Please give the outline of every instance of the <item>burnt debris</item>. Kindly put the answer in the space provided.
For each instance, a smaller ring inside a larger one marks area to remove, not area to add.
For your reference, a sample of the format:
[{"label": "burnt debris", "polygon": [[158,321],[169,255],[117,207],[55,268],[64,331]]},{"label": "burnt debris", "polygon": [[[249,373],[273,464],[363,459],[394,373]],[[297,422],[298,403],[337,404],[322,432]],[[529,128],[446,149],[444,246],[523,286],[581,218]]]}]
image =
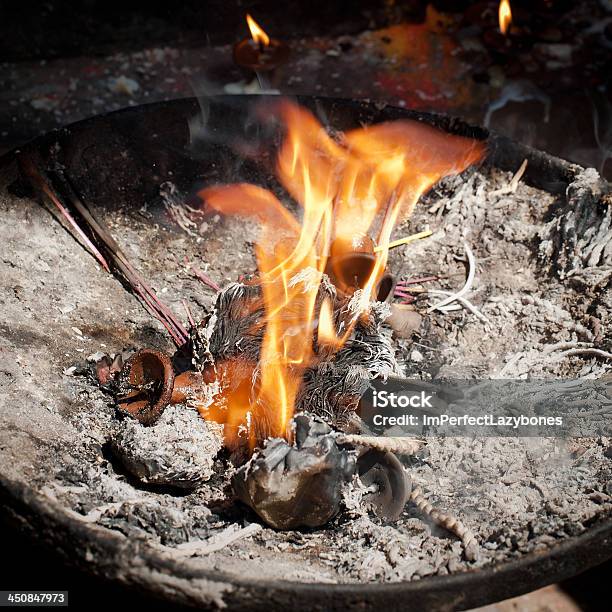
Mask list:
[{"label": "burnt debris", "polygon": [[342,489],[352,479],[356,465],[355,454],[338,446],[331,428],[320,419],[301,414],[295,417],[295,444],[291,445],[281,438],[270,439],[265,448],[258,452],[236,472],[232,480],[233,489],[239,499],[250,507],[268,524],[279,529],[291,529],[299,527],[318,527],[325,524],[339,512]]}]

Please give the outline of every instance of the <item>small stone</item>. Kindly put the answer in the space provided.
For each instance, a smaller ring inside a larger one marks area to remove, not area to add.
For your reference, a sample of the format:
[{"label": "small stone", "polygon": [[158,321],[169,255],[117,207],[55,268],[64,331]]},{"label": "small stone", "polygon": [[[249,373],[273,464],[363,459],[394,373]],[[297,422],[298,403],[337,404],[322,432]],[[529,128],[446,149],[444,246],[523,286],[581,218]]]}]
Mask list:
[{"label": "small stone", "polygon": [[411,351],[410,357],[411,361],[416,362],[418,363],[423,361],[424,360],[424,356],[416,349]]},{"label": "small stone", "polygon": [[125,95],[132,96],[140,89],[139,83],[133,79],[127,77],[123,75],[119,77],[114,79],[109,82],[109,88],[111,92]]},{"label": "small stone", "polygon": [[56,109],[59,104],[59,99],[47,96],[43,96],[38,98],[33,99],[30,103],[32,107],[36,110],[52,111],[52,110]]},{"label": "small stone", "polygon": [[396,337],[406,339],[411,337],[413,333],[417,331],[421,324],[422,318],[420,314],[412,309],[410,305],[396,304],[391,304],[390,309],[390,315],[385,321],[393,330]]}]

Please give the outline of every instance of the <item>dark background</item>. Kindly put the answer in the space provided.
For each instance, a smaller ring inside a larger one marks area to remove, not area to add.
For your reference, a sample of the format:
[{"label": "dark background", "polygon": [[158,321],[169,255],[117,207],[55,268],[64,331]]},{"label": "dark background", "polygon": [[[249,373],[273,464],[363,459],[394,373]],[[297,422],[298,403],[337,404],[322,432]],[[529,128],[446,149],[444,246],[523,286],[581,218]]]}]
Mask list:
[{"label": "dark background", "polygon": [[[34,1],[3,0],[0,4],[4,24],[0,46],[0,59],[14,60],[36,58],[46,59],[87,54],[102,54],[162,44],[197,47],[203,44],[221,45],[244,36],[244,14],[248,12],[256,16],[265,16],[266,27],[270,32],[285,33],[291,38],[316,35],[335,36],[355,33],[365,29],[408,19],[417,20],[424,18],[425,4],[419,1],[393,2],[374,2],[366,0],[317,0],[290,2],[274,2],[263,0],[245,0],[240,2],[223,0],[185,0],[181,2],[147,2],[140,0],[121,2],[94,0]],[[458,9],[470,3],[458,1],[442,3]]]},{"label": "dark background", "polygon": [[[232,44],[248,35],[244,16],[249,11],[271,36],[288,41],[293,53],[276,86],[283,94],[310,94],[374,99],[401,106],[456,115],[478,125],[486,122],[488,110],[491,127],[523,142],[581,164],[593,166],[612,178],[612,4],[606,0],[511,0],[514,20],[509,37],[500,36],[497,22],[498,0],[471,2],[464,0],[317,0],[286,2],[263,0],[189,0],[174,2],[80,0],[0,0],[0,154],[42,133],[89,116],[135,104],[215,92],[236,93],[251,77],[232,63]],[[129,78],[134,91],[112,85],[120,77]]]}]

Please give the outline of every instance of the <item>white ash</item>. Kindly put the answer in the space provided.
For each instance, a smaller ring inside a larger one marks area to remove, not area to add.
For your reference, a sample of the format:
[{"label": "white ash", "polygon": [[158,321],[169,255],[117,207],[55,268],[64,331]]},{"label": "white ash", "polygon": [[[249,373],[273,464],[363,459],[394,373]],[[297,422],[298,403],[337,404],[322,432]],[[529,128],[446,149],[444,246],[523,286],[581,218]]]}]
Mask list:
[{"label": "white ash", "polygon": [[53,499],[60,499],[85,522],[94,522],[121,532],[130,537],[152,539],[162,544],[172,546],[208,535],[216,518],[205,504],[212,491],[193,493],[194,499],[135,489],[132,483],[122,479],[102,464],[95,467],[74,460],[56,474],[56,480],[45,488],[46,495]]},{"label": "white ash", "polygon": [[[252,574],[255,561],[259,577],[314,582],[388,582],[455,573],[517,558],[530,551],[548,549],[612,513],[612,462],[609,441],[592,439],[563,442],[547,439],[481,439],[428,437],[423,451],[403,461],[415,486],[420,486],[430,504],[454,515],[474,531],[481,547],[478,562],[466,562],[460,540],[429,522],[410,503],[397,523],[387,526],[360,507],[361,491],[357,485],[347,492],[347,510],[324,529],[310,532],[276,532],[266,528],[260,535],[213,555],[210,563],[233,572]],[[464,311],[424,316],[414,344],[404,340],[392,345],[393,368],[424,379],[438,375],[492,378],[508,366],[505,376],[603,376],[607,367],[600,360],[571,357],[560,363],[547,361],[543,352],[552,343],[581,340],[601,344],[610,313],[609,297],[584,285],[578,288],[540,270],[534,256],[534,245],[556,203],[556,197],[520,183],[515,193],[503,192],[512,175],[494,170],[442,182],[416,209],[410,222],[398,227],[395,235],[403,237],[428,222],[435,235],[390,252],[390,268],[396,275],[410,278],[432,274],[457,274],[431,286],[451,290],[465,277],[463,240],[468,240],[476,259],[477,271],[470,300],[489,318],[489,324]],[[215,227],[216,239],[206,251],[211,265],[207,273],[219,281],[256,268],[254,261],[239,260],[238,254],[250,252],[254,229],[233,219]],[[209,483],[187,497],[197,496],[195,504],[223,497],[221,487],[209,491]],[[162,245],[154,239],[144,245],[143,261],[154,261]],[[243,514],[217,520],[220,527],[242,522]],[[133,224],[118,224],[126,240],[134,240]],[[188,252],[172,243],[169,247],[180,261]],[[424,357],[421,361],[409,360],[414,348]],[[185,281],[192,295],[203,295],[190,282]],[[177,280],[174,287],[177,294],[184,290]],[[163,279],[162,269],[151,271]],[[357,381],[365,371],[353,372]],[[165,503],[177,505],[174,497]]]},{"label": "white ash", "polygon": [[567,204],[562,213],[545,225],[540,232],[539,252],[542,260],[555,269],[561,278],[568,277],[580,278],[589,284],[605,286],[612,277],[612,215],[611,196],[608,185],[592,167],[581,172],[567,188]]},{"label": "white ash", "polygon": [[[430,439],[418,456],[403,460],[410,476],[433,505],[456,516],[475,532],[481,548],[478,562],[466,562],[460,540],[429,522],[409,503],[398,523],[387,525],[367,513],[361,504],[362,489],[357,483],[345,493],[346,511],[325,529],[310,533],[264,531],[261,537],[242,544],[238,558],[228,550],[219,563],[230,563],[236,571],[249,571],[254,557],[271,577],[310,581],[389,582],[453,573],[515,558],[533,550],[542,550],[583,531],[593,522],[612,513],[612,462],[609,441],[586,439],[565,442],[548,439]],[[424,317],[414,345],[406,340],[396,344],[395,368],[426,379],[436,371],[450,377],[462,375],[491,377],[556,376],[603,376],[606,364],[572,357],[562,364],[547,361],[543,352],[551,343],[576,340],[601,343],[609,311],[605,295],[575,290],[552,277],[543,276],[533,262],[532,245],[544,227],[544,215],[555,204],[555,197],[521,183],[512,195],[502,191],[512,176],[495,170],[487,174],[479,172],[438,187],[430,197],[438,218],[433,223],[425,205],[418,206],[410,223],[396,229],[400,237],[427,220],[435,231],[434,236],[391,252],[391,269],[401,277],[454,273],[459,275],[434,285],[452,289],[466,273],[458,258],[463,255],[463,239],[468,239],[476,257],[477,271],[471,298],[489,319],[487,324],[465,311]],[[232,255],[235,232],[227,230],[227,256]],[[215,258],[210,274],[225,266],[226,257]],[[416,346],[423,360],[409,360]]]},{"label": "white ash", "polygon": [[289,279],[288,283],[288,287],[294,287],[299,284],[303,284],[302,291],[304,293],[318,291],[319,284],[322,280],[322,274],[316,269],[312,267],[305,267]]},{"label": "white ash", "polygon": [[209,479],[213,473],[214,459],[223,446],[222,426],[203,420],[196,412],[181,405],[174,405],[167,408],[155,425],[146,427],[133,418],[125,418],[119,422],[112,438],[112,448],[114,453],[130,473],[145,483],[191,489]]},{"label": "white ash", "polygon": [[[433,313],[425,319],[416,335],[419,351],[426,358],[421,362],[405,361],[407,374],[427,378],[433,375],[451,377],[574,377],[584,363],[573,357],[562,363],[550,359],[544,353],[550,344],[567,341],[589,341],[595,347],[606,348],[605,328],[609,325],[612,293],[600,290],[602,278],[609,274],[609,260],[602,256],[596,267],[580,268],[562,272],[568,281],[561,281],[556,269],[534,254],[539,242],[550,227],[549,217],[566,214],[567,209],[557,212],[558,198],[519,182],[515,193],[508,193],[503,189],[511,182],[512,174],[493,170],[444,180],[427,196],[425,205],[417,206],[410,222],[396,229],[397,236],[409,233],[413,227],[429,223],[435,234],[404,248],[390,251],[390,268],[407,278],[440,273],[454,276],[424,285],[425,289],[452,289],[458,285],[457,277],[465,278],[466,268],[462,261],[464,240],[469,243],[476,259],[476,273],[470,299],[489,321],[482,321],[466,310],[444,313]],[[574,193],[583,190],[584,177],[578,177],[576,186],[568,191]],[[600,220],[603,234],[607,233],[608,219],[605,213]],[[424,295],[420,293],[414,307],[422,309]],[[590,362],[595,369],[605,365],[604,360]],[[402,352],[411,350],[409,345],[401,340]],[[594,221],[583,211],[592,229]],[[594,182],[593,172],[586,172]],[[599,206],[605,212],[605,202]]]},{"label": "white ash", "polygon": [[[34,201],[9,195],[0,175],[0,206],[6,222],[0,229],[6,250],[0,265],[4,318],[14,324],[0,329],[6,356],[0,389],[8,395],[0,415],[0,454],[3,470],[46,493],[48,488],[65,508],[83,517],[100,515],[108,528],[125,529],[122,509],[114,523],[115,504],[153,502],[184,515],[182,523],[171,518],[135,535],[159,543],[157,531],[173,524],[177,530],[166,541],[202,540],[190,530],[210,528],[212,535],[244,524],[245,512],[236,510],[226,492],[231,467],[218,458],[212,478],[188,494],[144,485],[108,460],[103,444],[113,438],[114,408],[86,378],[60,376],[61,369],[95,350],[113,351],[125,346],[171,348],[161,326],[56,223]],[[612,516],[612,447],[609,439],[579,439],[565,443],[538,439],[429,439],[419,455],[403,460],[415,485],[421,487],[430,503],[456,516],[475,532],[481,546],[478,566],[465,561],[460,540],[426,522],[411,504],[397,523],[389,526],[367,515],[347,511],[322,530],[278,532],[268,529],[192,562],[200,567],[260,579],[326,583],[389,582],[464,571],[521,558],[526,552],[546,550]],[[501,193],[513,175],[487,169],[440,185],[417,206],[410,222],[396,229],[399,238],[429,223],[435,235],[390,252],[390,270],[399,277],[414,278],[432,274],[457,274],[431,286],[452,291],[465,277],[462,240],[468,239],[478,266],[471,299],[489,319],[488,325],[465,311],[424,316],[414,342],[404,340],[394,343],[398,365],[414,376],[429,379],[441,374],[494,377],[518,355],[526,355],[507,370],[507,376],[568,377],[602,377],[610,367],[600,358],[574,355],[552,363],[544,350],[559,342],[585,341],[609,350],[609,316],[612,311],[612,292],[597,289],[599,266],[588,265],[563,279],[541,268],[536,256],[540,231],[556,215],[559,198],[520,183],[515,193]],[[196,320],[214,305],[214,294],[184,269],[184,257],[199,264],[221,286],[257,268],[251,247],[257,235],[255,224],[232,218],[211,219],[208,236],[200,243],[128,210],[108,213],[116,240],[128,248],[134,263],[156,287],[168,287],[167,302],[178,313],[182,307],[180,298],[186,298]],[[54,309],[68,298],[79,308],[53,318]],[[86,353],[70,327],[75,325],[91,338]],[[30,274],[42,256],[54,273]],[[424,358],[416,363],[408,358],[415,347]],[[47,410],[51,397],[56,410]]]},{"label": "white ash", "polygon": [[194,539],[199,539],[209,535],[209,527],[208,522],[212,513],[205,507],[193,508],[187,513],[168,504],[152,500],[144,500],[133,502],[129,501],[114,505],[104,510],[97,522],[102,525],[121,532],[131,538],[153,536],[160,544],[177,546]]}]

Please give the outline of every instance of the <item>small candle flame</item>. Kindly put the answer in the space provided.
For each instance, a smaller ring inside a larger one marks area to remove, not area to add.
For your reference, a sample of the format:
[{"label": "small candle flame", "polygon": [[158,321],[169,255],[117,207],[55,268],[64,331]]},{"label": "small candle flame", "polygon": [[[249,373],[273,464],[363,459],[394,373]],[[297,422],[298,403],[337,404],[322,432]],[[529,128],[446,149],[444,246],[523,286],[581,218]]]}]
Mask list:
[{"label": "small candle flame", "polygon": [[262,47],[267,47],[270,43],[270,39],[263,29],[259,26],[255,20],[247,13],[246,16],[247,23],[253,39],[256,42]]},{"label": "small candle flame", "polygon": [[498,15],[499,19],[499,27],[502,34],[506,35],[510,26],[512,22],[512,14],[509,0],[500,0]]}]

